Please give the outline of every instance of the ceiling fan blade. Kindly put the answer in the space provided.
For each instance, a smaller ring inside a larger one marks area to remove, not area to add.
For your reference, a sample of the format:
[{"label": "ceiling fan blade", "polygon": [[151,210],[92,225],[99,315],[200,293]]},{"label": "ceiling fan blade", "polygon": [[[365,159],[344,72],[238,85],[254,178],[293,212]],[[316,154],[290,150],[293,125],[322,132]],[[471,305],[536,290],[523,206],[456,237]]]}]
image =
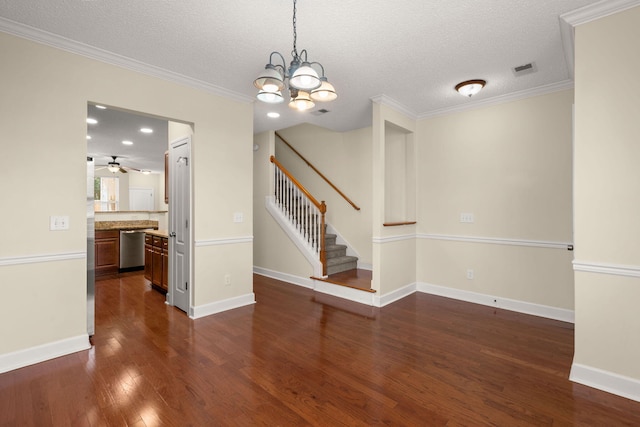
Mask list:
[{"label": "ceiling fan blade", "polygon": [[122,167],[120,167],[119,172],[124,173],[128,173],[128,171]]}]

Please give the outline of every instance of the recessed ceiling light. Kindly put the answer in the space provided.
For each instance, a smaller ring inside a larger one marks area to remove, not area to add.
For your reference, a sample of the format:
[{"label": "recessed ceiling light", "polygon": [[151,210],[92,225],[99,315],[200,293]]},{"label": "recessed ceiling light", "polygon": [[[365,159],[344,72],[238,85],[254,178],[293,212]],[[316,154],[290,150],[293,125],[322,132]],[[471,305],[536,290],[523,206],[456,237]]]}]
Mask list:
[{"label": "recessed ceiling light", "polygon": [[102,105],[95,105],[96,108],[101,109],[106,109],[108,108]]},{"label": "recessed ceiling light", "polygon": [[89,140],[93,138],[89,135],[86,135],[86,139]]},{"label": "recessed ceiling light", "polygon": [[149,134],[152,133],[153,133],[153,129],[145,127],[144,127],[140,129],[140,132]]},{"label": "recessed ceiling light", "polygon": [[88,124],[96,124],[99,122],[96,119],[92,118],[87,118],[86,121]]},{"label": "recessed ceiling light", "polygon": [[133,145],[133,142],[128,140],[124,140],[123,139],[122,144],[127,145]]},{"label": "recessed ceiling light", "polygon": [[276,112],[271,112],[267,113],[267,116],[271,118],[279,118],[280,116],[280,114]]},{"label": "recessed ceiling light", "polygon": [[148,175],[152,172],[149,170],[141,170],[141,173],[147,175]]}]

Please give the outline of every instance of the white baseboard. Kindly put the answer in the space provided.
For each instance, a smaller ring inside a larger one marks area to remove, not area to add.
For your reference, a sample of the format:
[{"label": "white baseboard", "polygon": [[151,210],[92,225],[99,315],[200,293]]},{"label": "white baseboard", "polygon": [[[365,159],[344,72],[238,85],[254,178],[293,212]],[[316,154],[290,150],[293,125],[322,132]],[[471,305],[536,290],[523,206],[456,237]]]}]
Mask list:
[{"label": "white baseboard", "polygon": [[368,292],[330,283],[322,281],[315,281],[314,291],[319,292],[362,304],[372,306],[374,305],[375,293]]},{"label": "white baseboard", "polygon": [[374,305],[377,307],[383,307],[394,302],[412,294],[416,292],[416,285],[417,284],[413,283],[391,292],[380,296],[376,295],[374,298]]},{"label": "white baseboard", "polygon": [[275,271],[263,268],[254,266],[252,271],[257,274],[275,279],[307,288],[312,290],[314,287],[314,281],[309,278],[305,278],[285,273]]},{"label": "white baseboard", "polygon": [[417,284],[417,290],[421,292],[484,305],[508,310],[537,316],[571,323],[575,323],[575,315],[573,310],[564,309],[511,299],[452,288],[424,283]]},{"label": "white baseboard", "polygon": [[194,307],[190,307],[190,311],[189,318],[196,319],[233,309],[242,307],[248,305],[255,304],[255,296],[253,292],[247,294],[199,306]]},{"label": "white baseboard", "polygon": [[624,376],[614,373],[583,365],[573,362],[569,379],[574,382],[578,383],[620,396],[636,401],[640,402],[640,380]]},{"label": "white baseboard", "polygon": [[84,334],[78,336],[17,351],[0,355],[0,373],[6,372],[52,359],[88,349],[91,347],[88,335]]}]

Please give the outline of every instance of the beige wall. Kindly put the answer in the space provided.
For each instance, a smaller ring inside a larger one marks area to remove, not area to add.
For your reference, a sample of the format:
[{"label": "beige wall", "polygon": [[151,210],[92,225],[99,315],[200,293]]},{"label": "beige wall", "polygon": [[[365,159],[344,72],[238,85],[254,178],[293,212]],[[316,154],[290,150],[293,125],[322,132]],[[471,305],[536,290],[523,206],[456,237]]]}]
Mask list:
[{"label": "beige wall", "polygon": [[[551,248],[493,244],[463,240],[467,237],[517,242],[572,242],[572,91],[563,91],[446,116],[422,120],[418,124],[419,150],[418,207],[418,277],[420,282],[566,309],[573,309],[572,253],[563,248]],[[460,213],[473,213],[474,223],[460,223]],[[432,235],[444,235],[454,240],[435,240]],[[474,271],[474,279],[466,279],[469,268]]]},{"label": "beige wall", "polygon": [[[86,102],[95,102],[172,119],[193,123],[196,131],[193,145],[194,231],[195,241],[206,242],[224,237],[230,240],[234,250],[211,253],[207,246],[196,246],[193,252],[195,301],[199,305],[252,293],[250,277],[252,258],[251,244],[233,244],[233,238],[252,236],[252,221],[233,224],[233,212],[244,212],[247,219],[252,216],[252,108],[250,104],[227,99],[205,92],[103,63],[5,34],[0,32],[2,91],[0,99],[0,125],[3,131],[5,157],[12,160],[3,167],[0,189],[3,199],[0,217],[7,227],[0,250],[0,280],[5,298],[19,309],[1,311],[0,322],[6,328],[19,322],[21,327],[1,331],[0,355],[86,334],[86,152]],[[215,269],[200,269],[199,264],[226,265],[239,280],[229,288],[224,288]],[[50,215],[69,215],[71,227],[66,231],[49,231]],[[39,261],[38,255],[50,255],[54,260]]]},{"label": "beige wall", "polygon": [[640,98],[636,84],[640,65],[638,42],[640,38],[640,6],[626,11],[576,27],[575,194],[576,290],[576,328],[574,364],[586,366],[588,370],[602,371],[620,375],[635,382],[635,399],[640,399],[640,395],[637,391],[640,384],[640,320],[637,307],[640,299],[640,224],[638,220],[640,185],[638,122],[640,115]]}]

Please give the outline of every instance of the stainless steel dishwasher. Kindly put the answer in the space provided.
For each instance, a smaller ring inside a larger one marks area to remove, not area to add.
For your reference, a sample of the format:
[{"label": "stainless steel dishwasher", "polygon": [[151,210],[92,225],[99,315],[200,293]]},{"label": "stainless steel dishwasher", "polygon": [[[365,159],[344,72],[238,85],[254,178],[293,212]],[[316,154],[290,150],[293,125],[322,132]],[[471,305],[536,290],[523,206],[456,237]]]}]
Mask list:
[{"label": "stainless steel dishwasher", "polygon": [[120,252],[119,267],[120,271],[136,270],[144,268],[144,252],[145,230],[120,230]]}]

